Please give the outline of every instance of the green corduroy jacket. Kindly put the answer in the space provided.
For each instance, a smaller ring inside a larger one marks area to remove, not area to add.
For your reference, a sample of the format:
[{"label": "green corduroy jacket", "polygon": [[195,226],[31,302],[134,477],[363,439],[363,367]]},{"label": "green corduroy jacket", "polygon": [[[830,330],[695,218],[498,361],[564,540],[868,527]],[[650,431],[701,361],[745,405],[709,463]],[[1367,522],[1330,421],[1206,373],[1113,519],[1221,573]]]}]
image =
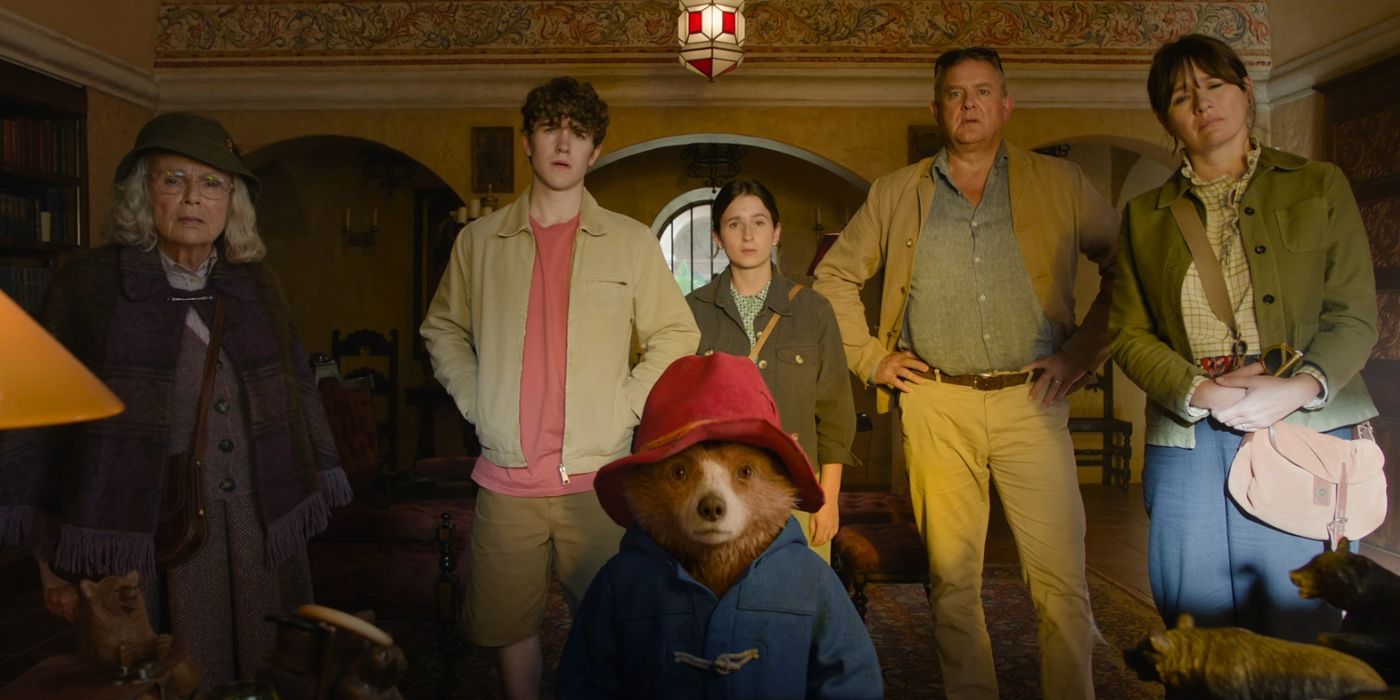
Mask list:
[{"label": "green corduroy jacket", "polygon": [[[1321,369],[1328,382],[1328,402],[1315,410],[1297,410],[1285,420],[1321,431],[1356,423],[1377,414],[1359,373],[1377,339],[1377,303],[1369,244],[1355,199],[1342,172],[1335,166],[1265,147],[1240,205],[1240,227],[1252,277],[1256,315],[1262,347],[1285,342],[1305,352],[1304,360]],[[1194,447],[1193,420],[1183,409],[1194,378],[1205,373],[1192,357],[1181,312],[1181,287],[1192,257],[1169,206],[1189,191],[1189,183],[1179,172],[1160,187],[1133,199],[1124,210],[1119,249],[1119,262],[1110,315],[1111,350],[1115,363],[1147,393],[1146,442],[1151,445]]]}]

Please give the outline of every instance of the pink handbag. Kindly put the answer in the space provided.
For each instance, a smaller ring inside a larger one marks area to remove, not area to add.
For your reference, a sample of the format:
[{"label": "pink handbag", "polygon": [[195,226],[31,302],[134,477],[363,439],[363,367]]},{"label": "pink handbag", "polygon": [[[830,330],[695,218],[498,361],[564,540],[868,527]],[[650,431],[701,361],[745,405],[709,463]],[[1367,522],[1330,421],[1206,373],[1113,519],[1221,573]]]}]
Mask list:
[{"label": "pink handbag", "polygon": [[1265,430],[1246,435],[1231,467],[1228,483],[1230,494],[1242,509],[1273,527],[1307,538],[1330,541],[1334,548],[1341,536],[1356,541],[1378,528],[1387,514],[1386,476],[1383,470],[1384,456],[1379,446],[1371,439],[1346,440],[1287,423],[1278,423]]}]

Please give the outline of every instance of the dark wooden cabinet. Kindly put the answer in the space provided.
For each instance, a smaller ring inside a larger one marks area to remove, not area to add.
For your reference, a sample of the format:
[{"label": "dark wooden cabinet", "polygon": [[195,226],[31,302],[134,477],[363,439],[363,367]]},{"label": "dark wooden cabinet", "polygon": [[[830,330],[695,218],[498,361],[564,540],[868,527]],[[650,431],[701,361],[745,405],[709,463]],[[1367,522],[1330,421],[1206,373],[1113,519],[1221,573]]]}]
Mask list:
[{"label": "dark wooden cabinet", "polygon": [[1316,87],[1325,97],[1328,158],[1344,171],[1356,196],[1369,237],[1376,277],[1379,312],[1379,340],[1362,374],[1381,415],[1374,421],[1377,439],[1386,453],[1386,470],[1389,483],[1389,520],[1365,541],[1370,545],[1400,556],[1400,92],[1394,88],[1400,81],[1400,56],[1395,56]]}]

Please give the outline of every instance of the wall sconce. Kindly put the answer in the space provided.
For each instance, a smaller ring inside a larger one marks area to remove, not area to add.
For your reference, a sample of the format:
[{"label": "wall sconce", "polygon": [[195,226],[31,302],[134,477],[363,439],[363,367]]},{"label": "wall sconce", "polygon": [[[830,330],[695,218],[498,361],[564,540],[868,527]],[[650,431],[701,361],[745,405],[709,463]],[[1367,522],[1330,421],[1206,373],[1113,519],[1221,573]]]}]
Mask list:
[{"label": "wall sconce", "polygon": [[680,15],[677,22],[677,34],[680,47],[680,62],[688,69],[711,80],[736,68],[743,61],[743,46],[746,36],[745,19],[742,13],[745,0],[679,0]]},{"label": "wall sconce", "polygon": [[367,251],[374,248],[377,242],[377,236],[380,231],[377,208],[372,210],[371,223],[369,229],[354,229],[351,224],[351,208],[346,208],[344,212],[344,219],[341,233],[342,237],[342,247],[346,249],[359,248]]}]

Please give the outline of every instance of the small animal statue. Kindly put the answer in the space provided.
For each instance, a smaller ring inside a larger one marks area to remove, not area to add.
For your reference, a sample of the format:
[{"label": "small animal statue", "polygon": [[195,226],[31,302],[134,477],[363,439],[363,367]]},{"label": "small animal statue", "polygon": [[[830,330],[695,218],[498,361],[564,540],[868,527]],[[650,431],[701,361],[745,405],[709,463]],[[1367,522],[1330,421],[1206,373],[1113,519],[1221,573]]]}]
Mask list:
[{"label": "small animal statue", "polygon": [[1347,612],[1341,627],[1342,632],[1375,634],[1400,631],[1400,576],[1386,569],[1367,557],[1350,552],[1348,539],[1342,537],[1336,550],[1319,554],[1303,566],[1289,573],[1302,598],[1321,598],[1334,606]]},{"label": "small animal statue", "polygon": [[406,658],[401,648],[396,645],[381,645],[368,640],[362,640],[359,654],[344,674],[338,679],[332,696],[333,700],[403,700],[403,696],[396,686],[407,666]]},{"label": "small animal statue", "polygon": [[1303,598],[1320,598],[1346,612],[1339,632],[1319,636],[1319,642],[1325,646],[1350,654],[1367,662],[1391,685],[1400,685],[1400,577],[1367,557],[1349,551],[1348,541],[1344,537],[1335,550],[1319,554],[1302,567],[1291,572],[1291,577]]},{"label": "small animal statue", "polygon": [[772,400],[754,363],[746,358],[719,354],[679,358],[661,375],[647,399],[633,453],[601,468],[593,483],[600,502],[613,520],[628,527],[617,553],[595,577],[576,615],[561,658],[557,684],[559,698],[674,698],[680,688],[696,698],[719,694],[731,698],[879,698],[883,690],[879,665],[868,633],[832,569],[812,551],[791,509],[818,510],[824,499],[809,462],[793,437],[783,432]]},{"label": "small animal statue", "polygon": [[1285,641],[1265,636],[1240,628],[1195,628],[1191,615],[1182,614],[1175,629],[1150,635],[1137,646],[1125,652],[1125,661],[1145,680],[1157,680],[1170,689],[1190,692],[1205,700],[1308,700],[1341,698],[1356,692],[1385,690],[1386,684],[1375,671],[1358,659],[1322,646]]},{"label": "small animal statue", "polygon": [[113,669],[121,680],[146,680],[158,683],[166,700],[191,697],[198,687],[201,675],[192,658],[167,634],[157,635],[151,626],[139,584],[139,574],[134,571],[127,574],[110,576],[98,581],[82,580],[78,586],[81,593],[79,659],[87,663]]}]

